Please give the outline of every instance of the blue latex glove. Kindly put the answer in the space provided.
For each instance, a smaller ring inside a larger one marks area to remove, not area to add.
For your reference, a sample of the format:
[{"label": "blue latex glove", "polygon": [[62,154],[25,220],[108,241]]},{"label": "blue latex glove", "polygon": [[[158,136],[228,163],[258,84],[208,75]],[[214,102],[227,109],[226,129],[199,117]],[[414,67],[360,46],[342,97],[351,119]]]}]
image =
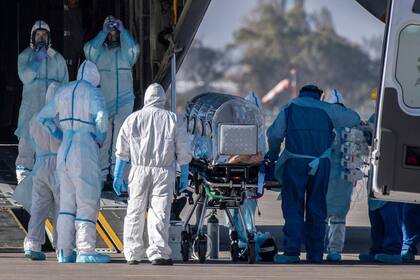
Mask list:
[{"label": "blue latex glove", "polygon": [[185,191],[187,189],[188,185],[189,166],[188,164],[187,164],[180,166],[181,172],[180,181],[179,192],[181,193]]},{"label": "blue latex glove", "polygon": [[63,132],[59,129],[58,128],[52,133],[53,137],[54,137],[59,140],[62,140],[63,138]]},{"label": "blue latex glove", "polygon": [[269,151],[268,151],[264,157],[265,162],[266,161],[270,161],[273,162],[278,160],[279,155],[278,154],[274,154]]},{"label": "blue latex glove", "polygon": [[118,196],[122,196],[123,194],[128,192],[128,186],[126,182],[125,183],[123,178],[124,172],[124,170],[128,162],[125,161],[120,159],[116,159],[116,165],[114,171],[114,175],[113,188],[115,192]]},{"label": "blue latex glove", "polygon": [[106,133],[97,133],[96,135],[98,143],[100,143],[100,146],[102,146],[105,141],[106,137]]},{"label": "blue latex glove", "polygon": [[276,162],[278,159],[278,155],[270,155],[269,151],[265,156],[264,159],[264,160],[260,166],[260,171],[262,171],[265,175],[265,181],[277,181],[275,178],[275,166]]},{"label": "blue latex glove", "polygon": [[102,146],[104,142],[106,137],[106,133],[96,133],[90,132],[90,133],[92,137],[99,147],[103,147]]},{"label": "blue latex glove", "polygon": [[112,32],[112,30],[114,26],[113,21],[106,21],[105,23],[104,21],[103,28],[103,32],[104,32],[108,34],[111,30]]},{"label": "blue latex glove", "polygon": [[117,19],[114,23],[114,26],[117,30],[121,32],[122,31],[124,27],[122,21],[118,19],[118,21]]},{"label": "blue latex glove", "polygon": [[62,140],[63,138],[63,133],[55,124],[53,120],[46,120],[44,123],[44,124],[48,129],[52,136],[59,140]]},{"label": "blue latex glove", "polygon": [[114,192],[119,196],[121,197],[126,196],[126,195],[128,191],[128,184],[122,179],[124,178],[114,178],[113,185]]},{"label": "blue latex glove", "polygon": [[35,54],[35,59],[39,62],[43,61],[46,58],[48,54],[47,55],[47,50],[45,46],[42,46]]},{"label": "blue latex glove", "polygon": [[265,169],[264,167],[265,175],[265,181],[277,181],[277,179],[275,177],[275,163],[273,162],[269,162],[265,164]]}]

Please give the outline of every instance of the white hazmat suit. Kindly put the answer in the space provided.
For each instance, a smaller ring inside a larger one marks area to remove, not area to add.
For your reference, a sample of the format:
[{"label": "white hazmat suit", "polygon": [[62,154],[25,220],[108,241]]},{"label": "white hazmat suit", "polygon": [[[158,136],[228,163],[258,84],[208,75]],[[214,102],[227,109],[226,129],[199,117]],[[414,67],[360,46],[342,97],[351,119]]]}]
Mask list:
[{"label": "white hazmat suit", "polygon": [[[354,185],[350,182],[342,178],[342,174],[345,170],[341,163],[344,156],[341,149],[343,143],[348,141],[342,137],[343,128],[336,128],[335,131],[336,134],[334,142],[331,148],[332,152],[330,160],[331,165],[327,196],[326,197],[327,205],[327,223],[329,226],[327,236],[328,241],[327,248],[328,253],[327,258],[328,261],[340,261],[345,242],[346,224],[346,217],[350,209],[351,202]],[[333,104],[340,104],[344,107],[344,99],[341,93],[338,90],[334,89],[326,97],[324,101]]]},{"label": "white hazmat suit", "polygon": [[34,35],[37,30],[43,30],[49,33],[51,28],[44,22],[38,19],[31,29],[31,39],[30,46],[20,53],[18,57],[18,74],[20,79],[23,84],[22,100],[19,112],[18,125],[15,134],[19,139],[19,153],[16,162],[16,171],[18,183],[32,171],[34,160],[34,151],[32,147],[29,132],[29,125],[31,118],[37,114],[45,104],[45,96],[49,85],[53,82],[64,83],[68,82],[68,72],[66,63],[62,55],[52,48],[50,39],[47,43],[45,57],[39,57],[35,46]]},{"label": "white hazmat suit", "polygon": [[67,257],[72,255],[75,241],[78,254],[78,260],[80,255],[95,255],[96,235],[96,222],[99,209],[99,203],[102,185],[99,157],[99,146],[106,137],[107,121],[107,115],[104,98],[100,90],[95,87],[99,85],[100,76],[96,66],[91,61],[85,61],[79,68],[77,80],[70,83],[60,88],[55,97],[39,114],[38,120],[47,127],[53,133],[58,128],[51,125],[50,120],[58,115],[63,134],[63,141],[58,152],[57,161],[57,170],[60,187],[60,211],[58,219],[58,249],[60,254]]},{"label": "white hazmat suit", "polygon": [[[45,255],[40,253],[42,245],[45,243],[45,221],[51,210],[53,214],[53,223],[55,227],[59,209],[59,186],[55,179],[56,162],[57,154],[61,141],[53,136],[36,121],[36,115],[30,120],[29,131],[36,156],[35,164],[32,173],[32,195],[31,216],[28,227],[28,233],[24,241],[24,245],[25,255],[34,259],[45,259]],[[59,85],[58,83],[52,83],[48,88],[46,96],[46,104],[54,97],[55,92]],[[54,247],[56,247],[56,231],[54,231]]]},{"label": "white hazmat suit", "polygon": [[101,163],[102,173],[105,179],[108,174],[112,174],[115,163],[115,148],[116,138],[124,120],[133,112],[134,95],[132,70],[140,54],[140,49],[138,44],[128,30],[123,27],[121,21],[109,15],[105,20],[104,25],[111,22],[119,22],[120,44],[112,47],[107,40],[108,33],[104,31],[100,31],[95,38],[85,44],[84,51],[86,58],[94,62],[97,66],[102,78],[100,83],[105,99],[109,115],[109,125],[107,137],[101,150]]},{"label": "white hazmat suit", "polygon": [[[127,261],[140,261],[146,253],[149,260],[170,259],[171,250],[168,244],[170,219],[170,211],[175,181],[175,160],[180,165],[188,164],[191,159],[191,149],[185,126],[177,118],[176,114],[164,109],[166,98],[163,88],[158,84],[151,84],[146,91],[143,109],[133,113],[125,120],[118,136],[116,144],[116,156],[118,160],[123,160],[131,163],[131,170],[129,176],[128,189],[129,197],[126,217],[124,223],[124,254]],[[145,229],[146,213],[148,213],[147,220],[147,228],[149,240],[149,246],[146,251],[143,235]]]}]

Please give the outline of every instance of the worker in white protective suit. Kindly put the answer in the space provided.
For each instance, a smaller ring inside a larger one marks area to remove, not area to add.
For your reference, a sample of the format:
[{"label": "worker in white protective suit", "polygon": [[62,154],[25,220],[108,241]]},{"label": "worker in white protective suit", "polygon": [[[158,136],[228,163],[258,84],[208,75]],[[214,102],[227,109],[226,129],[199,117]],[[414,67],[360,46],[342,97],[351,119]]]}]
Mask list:
[{"label": "worker in white protective suit", "polygon": [[117,136],[123,122],[133,111],[134,96],[132,70],[140,54],[140,49],[138,44],[130,33],[123,25],[122,21],[109,15],[104,21],[103,28],[93,39],[85,44],[84,51],[86,58],[96,64],[101,75],[101,80],[100,85],[104,95],[109,115],[109,127],[107,137],[101,150],[101,168],[105,181],[108,174],[112,176],[115,162],[115,145]]},{"label": "worker in white protective suit", "polygon": [[[164,109],[166,101],[165,92],[160,84],[152,84],[146,90],[143,109],[133,113],[126,119],[118,135],[116,149],[117,162],[114,174],[114,190],[118,194],[127,190],[126,183],[123,178],[124,167],[131,162],[131,167],[128,184],[128,192],[129,197],[126,216],[124,223],[124,254],[128,264],[137,264],[142,260],[145,254],[154,265],[172,265],[171,250],[168,244],[169,233],[171,204],[173,197],[176,173],[174,162],[177,161],[184,173],[188,172],[188,168],[184,168],[191,160],[191,151],[190,142],[183,121],[177,118],[176,114]],[[146,250],[143,238],[146,220],[149,240],[149,246]],[[185,186],[179,186],[183,190],[188,182],[181,180]],[[180,176],[185,178],[185,173]]]},{"label": "worker in white protective suit", "polygon": [[[53,135],[59,128],[51,121],[58,116],[63,135],[63,140],[57,155],[57,170],[60,187],[60,209],[57,228],[58,236],[57,251],[58,262],[101,263],[110,261],[109,256],[95,253],[96,237],[96,224],[99,208],[99,203],[102,186],[102,182],[99,159],[99,149],[106,137],[107,123],[107,115],[104,98],[100,90],[96,88],[99,84],[100,76],[95,64],[89,61],[85,61],[80,66],[76,80],[60,88],[52,102],[42,109],[38,116],[38,121],[46,127]],[[77,259],[74,250],[74,244],[76,244]]]},{"label": "worker in white protective suit", "polygon": [[29,134],[29,125],[31,118],[37,114],[45,104],[45,95],[49,85],[53,82],[64,83],[68,82],[68,71],[66,63],[62,55],[51,47],[50,27],[42,20],[36,21],[31,30],[30,46],[20,53],[18,57],[18,74],[23,85],[21,106],[19,111],[18,124],[15,134],[19,139],[18,154],[16,161],[16,177],[19,184],[32,170],[34,162],[34,153]]},{"label": "worker in white protective suit", "polygon": [[[341,163],[344,156],[341,150],[341,146],[347,140],[343,139],[342,133],[345,128],[335,128],[335,139],[332,148],[332,152],[330,160],[331,164],[330,174],[326,199],[327,201],[327,223],[329,227],[327,235],[327,253],[328,251],[327,259],[328,261],[337,262],[341,261],[341,254],[344,247],[346,227],[346,217],[350,209],[351,200],[354,186],[351,182],[342,178],[342,174],[345,170]],[[324,101],[333,104],[338,104],[344,107],[344,100],[342,95],[338,90],[334,89],[325,97]]]},{"label": "worker in white protective suit", "polygon": [[[55,178],[57,152],[61,143],[62,135],[59,133],[53,136],[38,123],[34,115],[30,122],[29,129],[29,133],[32,139],[32,143],[36,156],[34,167],[31,174],[32,178],[32,203],[30,211],[31,216],[28,226],[28,232],[24,240],[24,248],[25,256],[33,260],[46,260],[46,255],[40,250],[45,241],[45,221],[48,217],[51,210],[53,217],[53,222],[55,229],[59,208],[59,186]],[[52,100],[59,85],[58,83],[52,82],[48,88],[46,95],[46,103]],[[54,230],[53,245],[56,249],[56,230]]]}]

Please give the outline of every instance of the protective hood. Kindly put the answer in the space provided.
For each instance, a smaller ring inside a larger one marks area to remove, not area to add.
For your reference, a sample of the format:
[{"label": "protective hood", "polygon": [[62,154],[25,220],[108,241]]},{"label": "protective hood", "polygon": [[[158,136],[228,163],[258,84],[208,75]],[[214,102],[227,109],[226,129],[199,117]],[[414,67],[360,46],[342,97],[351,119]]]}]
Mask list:
[{"label": "protective hood", "polygon": [[80,65],[77,76],[77,80],[82,80],[86,81],[90,83],[94,86],[96,87],[99,85],[100,81],[100,75],[98,70],[95,64],[88,60],[86,60]]},{"label": "protective hood", "polygon": [[104,25],[108,24],[109,22],[113,22],[117,20],[114,16],[110,15],[109,16],[108,15],[104,21]]},{"label": "protective hood", "polygon": [[254,104],[260,109],[262,109],[262,104],[261,99],[257,96],[255,92],[251,91],[253,92],[251,92],[244,98]]},{"label": "protective hood", "polygon": [[155,107],[164,108],[166,103],[166,96],[163,88],[160,84],[156,83],[154,83],[149,86],[146,91],[145,96],[144,103],[144,107]]},{"label": "protective hood", "polygon": [[342,95],[338,90],[334,89],[332,89],[329,94],[325,97],[324,101],[328,103],[337,104],[343,104],[344,106],[344,100]]},{"label": "protective hood", "polygon": [[45,22],[41,20],[37,20],[34,24],[31,30],[30,37],[30,46],[33,50],[34,46],[34,36],[36,31],[39,30],[44,30],[48,32],[48,36],[49,38],[47,44],[49,49],[51,46],[50,33],[50,29],[49,25]]}]

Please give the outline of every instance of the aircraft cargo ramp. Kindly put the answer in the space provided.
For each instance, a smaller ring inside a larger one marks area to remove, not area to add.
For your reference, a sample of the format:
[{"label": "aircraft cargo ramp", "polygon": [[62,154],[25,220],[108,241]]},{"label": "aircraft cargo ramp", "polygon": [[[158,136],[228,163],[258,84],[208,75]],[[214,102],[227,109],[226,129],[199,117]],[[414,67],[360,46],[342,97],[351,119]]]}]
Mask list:
[{"label": "aircraft cargo ramp", "polygon": [[[0,240],[0,251],[21,251],[29,220],[29,215],[12,197],[13,191],[16,186],[15,166],[14,163],[17,153],[17,147],[14,145],[2,145],[0,148]],[[118,201],[112,192],[104,192],[101,201],[101,211],[98,217],[97,230],[97,248],[101,251],[112,253],[119,253],[122,249],[122,235],[123,221],[125,214],[126,203],[122,201]],[[47,241],[51,239],[53,227],[49,219],[46,226]],[[52,249],[51,245],[48,241],[44,249],[48,251]]]}]

